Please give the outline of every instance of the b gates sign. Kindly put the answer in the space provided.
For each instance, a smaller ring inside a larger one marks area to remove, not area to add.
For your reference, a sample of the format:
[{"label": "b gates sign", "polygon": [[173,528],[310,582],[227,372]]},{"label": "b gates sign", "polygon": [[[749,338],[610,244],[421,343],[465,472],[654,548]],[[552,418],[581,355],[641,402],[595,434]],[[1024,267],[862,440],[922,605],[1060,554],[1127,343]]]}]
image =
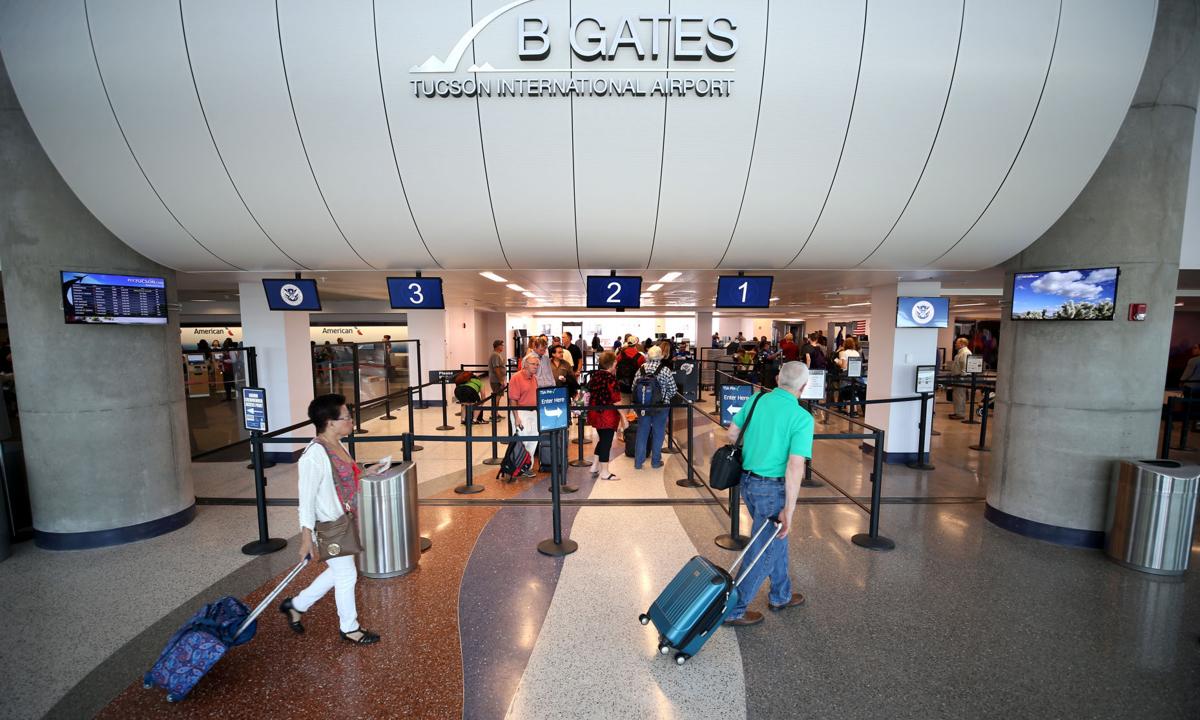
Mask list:
[{"label": "b gates sign", "polygon": [[[592,16],[579,17],[562,33],[544,16],[511,13],[503,22],[511,22],[518,68],[496,68],[490,61],[474,62],[464,70],[474,77],[432,77],[459,73],[463,57],[479,34],[508,12],[532,0],[514,0],[482,18],[457,41],[443,60],[434,55],[410,70],[417,77],[410,81],[416,98],[477,97],[684,97],[727,97],[733,92],[732,68],[685,67],[706,59],[717,64],[731,60],[738,52],[737,24],[733,18],[723,15],[714,16],[657,14],[603,18]],[[657,61],[664,56],[672,67],[623,67],[610,69],[622,77],[592,77],[609,70],[602,64],[620,59]],[[582,62],[584,66],[546,67],[541,65],[561,43],[566,45],[572,57]],[[489,74],[512,75],[545,73],[553,77],[489,77]],[[665,77],[631,78],[624,75],[631,73],[660,73]]]}]

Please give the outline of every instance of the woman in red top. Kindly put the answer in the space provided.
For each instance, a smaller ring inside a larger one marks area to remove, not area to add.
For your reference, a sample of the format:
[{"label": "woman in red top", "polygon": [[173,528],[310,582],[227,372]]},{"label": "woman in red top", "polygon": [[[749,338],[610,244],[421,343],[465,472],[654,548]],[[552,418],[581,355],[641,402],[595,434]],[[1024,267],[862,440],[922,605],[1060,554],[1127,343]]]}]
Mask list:
[{"label": "woman in red top", "polygon": [[615,432],[619,429],[623,430],[627,422],[622,412],[607,406],[618,405],[622,401],[617,379],[612,370],[616,362],[616,354],[607,350],[601,354],[598,360],[598,369],[592,374],[588,384],[589,399],[588,424],[596,429],[599,437],[595,447],[591,468],[592,475],[604,480],[618,480],[619,478],[610,472],[608,466],[611,449]]}]

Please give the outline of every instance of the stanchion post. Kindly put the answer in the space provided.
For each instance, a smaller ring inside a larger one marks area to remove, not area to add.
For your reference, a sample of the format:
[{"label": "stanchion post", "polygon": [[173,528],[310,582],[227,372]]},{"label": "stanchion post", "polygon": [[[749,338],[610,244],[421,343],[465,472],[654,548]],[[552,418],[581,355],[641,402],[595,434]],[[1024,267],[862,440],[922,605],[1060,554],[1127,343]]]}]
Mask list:
[{"label": "stanchion post", "polygon": [[1183,405],[1183,416],[1180,439],[1177,449],[1186,450],[1188,445],[1188,438],[1192,422],[1192,411],[1191,392],[1185,388],[1182,392],[1181,402]]},{"label": "stanchion post", "polygon": [[676,448],[673,435],[673,419],[674,405],[671,400],[667,400],[668,404],[667,413],[667,428],[666,432],[667,446],[662,450],[663,454],[678,454],[680,451]]},{"label": "stanchion post", "polygon": [[[413,387],[409,386],[407,389],[407,396],[408,431],[409,435],[415,434],[415,417]],[[422,446],[413,443],[411,449],[414,452],[423,450]]]},{"label": "stanchion post", "polygon": [[466,483],[455,488],[455,492],[459,494],[473,494],[481,492],[485,489],[482,485],[476,485],[473,481],[473,425],[472,416],[475,406],[465,403],[462,407],[467,420],[465,433],[466,437]]},{"label": "stanchion post", "polygon": [[969,389],[969,403],[967,416],[962,422],[965,424],[979,424],[975,418],[975,407],[978,373],[971,373],[971,377]]},{"label": "stanchion post", "polygon": [[261,433],[252,430],[251,444],[252,464],[254,468],[256,498],[257,520],[259,536],[258,540],[246,544],[240,549],[245,555],[261,555],[270,553],[283,549],[287,544],[287,540],[269,537],[265,492],[265,477],[263,473],[263,455],[261,437]]},{"label": "stanchion post", "polygon": [[491,400],[491,431],[492,435],[491,448],[491,457],[484,459],[483,464],[491,466],[500,465],[503,461],[498,455],[497,425],[498,421],[497,416],[498,399],[499,391],[492,393]]},{"label": "stanchion post", "polygon": [[1172,401],[1175,399],[1168,397],[1165,406],[1165,415],[1164,428],[1159,457],[1162,459],[1169,459],[1170,450],[1171,448],[1170,443],[1173,431],[1173,416]]},{"label": "stanchion post", "polygon": [[581,411],[579,416],[578,427],[578,436],[575,442],[578,449],[578,458],[568,463],[572,467],[590,467],[591,463],[584,460],[584,451],[583,447],[585,443],[584,439],[585,429],[585,411]]},{"label": "stanchion post", "polygon": [[384,374],[385,386],[385,414],[380,418],[389,421],[397,419],[392,413],[390,403],[391,399],[390,386],[390,363],[391,359],[385,345],[384,353],[385,352]]},{"label": "stanchion post", "polygon": [[704,487],[704,484],[695,479],[694,465],[694,433],[693,429],[694,419],[694,404],[690,401],[687,405],[687,444],[686,453],[687,475],[685,478],[675,481],[678,486],[688,488],[695,488]]},{"label": "stanchion post", "polygon": [[875,433],[875,444],[873,470],[871,477],[872,488],[871,501],[871,509],[869,521],[869,533],[852,535],[851,541],[858,546],[877,551],[890,550],[895,549],[895,543],[890,539],[879,535],[879,515],[880,511],[883,471],[883,456],[885,444],[885,432],[878,429]]},{"label": "stanchion post", "polygon": [[914,462],[906,463],[909,468],[926,471],[930,471],[936,468],[926,460],[926,430],[927,424],[928,404],[931,397],[929,393],[921,393],[920,408],[920,416],[918,426],[919,433],[917,458]]},{"label": "stanchion post", "polygon": [[730,533],[717,536],[714,540],[715,544],[727,550],[742,550],[749,544],[749,537],[740,534],[740,512],[741,508],[740,497],[740,484],[729,489],[730,507]]},{"label": "stanchion post", "polygon": [[[562,533],[561,506],[561,498],[559,486],[559,474],[565,472],[559,457],[562,453],[561,443],[555,437],[552,441],[551,464],[552,526],[553,534],[551,538],[538,544],[537,550],[544,555],[555,557],[561,557],[575,552],[578,548],[578,544],[572,540],[563,538]],[[556,433],[565,431],[553,431]]]},{"label": "stanchion post", "polygon": [[[247,376],[247,382],[249,387],[260,387],[259,383],[257,367],[257,353],[255,347],[248,347],[243,350],[246,354]],[[274,462],[267,459],[264,453],[258,462],[260,467],[264,469],[269,469],[275,466]],[[252,448],[250,462],[246,467],[248,469],[256,469]],[[264,476],[264,486],[267,484]]]},{"label": "stanchion post", "polygon": [[986,444],[986,440],[989,412],[989,400],[992,396],[992,389],[985,385],[983,392],[981,411],[980,431],[978,443],[969,446],[970,449],[981,452],[989,452],[990,448]]},{"label": "stanchion post", "polygon": [[439,382],[441,386],[442,402],[442,425],[435,428],[439,431],[451,431],[455,428],[448,425],[448,398],[446,388],[447,384],[444,376],[439,374]]},{"label": "stanchion post", "polygon": [[358,343],[351,343],[352,357],[353,381],[354,414],[355,416],[355,432],[364,434],[369,432],[362,428],[361,407],[361,402],[360,363],[359,358]]},{"label": "stanchion post", "polygon": [[418,380],[417,392],[419,399],[420,405],[423,410],[426,407],[423,395],[423,372],[421,358],[421,343],[420,339],[415,339],[416,349],[417,382]]}]

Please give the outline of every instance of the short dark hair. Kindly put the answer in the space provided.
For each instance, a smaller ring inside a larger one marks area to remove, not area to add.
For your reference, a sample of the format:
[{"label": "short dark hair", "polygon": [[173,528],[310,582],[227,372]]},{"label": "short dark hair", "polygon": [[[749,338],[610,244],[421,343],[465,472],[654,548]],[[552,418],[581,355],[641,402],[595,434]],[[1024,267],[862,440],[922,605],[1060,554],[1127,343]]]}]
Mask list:
[{"label": "short dark hair", "polygon": [[325,394],[315,398],[310,402],[307,412],[309,418],[313,423],[318,434],[324,432],[329,422],[337,420],[341,413],[341,408],[347,404],[344,396],[340,394]]},{"label": "short dark hair", "polygon": [[505,344],[503,340],[494,340],[492,345],[493,349],[495,349],[501,347]]},{"label": "short dark hair", "polygon": [[569,331],[564,330],[562,334],[568,337],[573,339],[573,334]]}]

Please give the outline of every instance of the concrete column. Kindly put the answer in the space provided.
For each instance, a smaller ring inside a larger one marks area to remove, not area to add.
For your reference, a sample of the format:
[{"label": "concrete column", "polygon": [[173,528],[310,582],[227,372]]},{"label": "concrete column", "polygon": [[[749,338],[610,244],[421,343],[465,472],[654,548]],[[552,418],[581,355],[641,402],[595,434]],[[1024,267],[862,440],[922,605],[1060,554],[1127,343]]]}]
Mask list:
[{"label": "concrete column", "polygon": [[171,304],[177,303],[175,273],[137,254],[108,231],[77,199],[45,154],[17,102],[4,67],[0,63],[0,258],[20,411],[23,448],[31,498],[36,544],[50,549],[77,549],[123,543],[158,535],[188,524],[195,514],[177,311],[172,311],[167,326],[65,325],[59,271],[72,270],[165,277]]},{"label": "concrete column", "polygon": [[[1155,457],[1177,278],[1188,175],[1200,75],[1200,39],[1194,2],[1163,0],[1145,69],[1128,114],[1109,151],[1083,192],[1043,237],[1007,263],[1000,349],[992,477],[985,514],[997,525],[1024,534],[1064,544],[1094,547],[1102,545],[1109,482],[1116,459]],[[1012,322],[1007,318],[1014,272],[1120,266],[1114,321]],[[1149,304],[1147,321],[1128,322],[1128,305],[1135,302]]]},{"label": "concrete column", "polygon": [[[259,386],[266,390],[268,423],[270,431],[307,421],[307,408],[313,397],[313,375],[310,339],[310,314],[305,312],[269,310],[262,282],[257,280],[239,283],[240,312],[244,346],[256,348]],[[282,451],[273,453],[268,445],[268,457],[275,461],[291,461],[295,453]]]},{"label": "concrete column", "polygon": [[[916,365],[935,364],[938,333],[936,328],[896,328],[897,297],[939,296],[940,282],[908,282],[872,288],[869,357],[869,375],[867,399],[914,396]],[[866,422],[886,431],[884,461],[891,463],[916,462],[919,442],[920,402],[867,405]],[[933,400],[927,404],[926,445],[928,455]]]},{"label": "concrete column", "polygon": [[714,331],[714,326],[712,312],[697,312],[695,315],[696,331],[693,341],[698,353],[700,347],[711,347],[711,337]]},{"label": "concrete column", "polygon": [[[427,382],[431,370],[448,369],[447,311],[423,310],[409,312],[407,316],[409,338],[421,340],[421,371],[425,377],[418,377],[416,360],[410,360],[410,381],[413,386]],[[424,390],[423,395],[426,405],[441,404],[441,396],[437,387]]]}]

